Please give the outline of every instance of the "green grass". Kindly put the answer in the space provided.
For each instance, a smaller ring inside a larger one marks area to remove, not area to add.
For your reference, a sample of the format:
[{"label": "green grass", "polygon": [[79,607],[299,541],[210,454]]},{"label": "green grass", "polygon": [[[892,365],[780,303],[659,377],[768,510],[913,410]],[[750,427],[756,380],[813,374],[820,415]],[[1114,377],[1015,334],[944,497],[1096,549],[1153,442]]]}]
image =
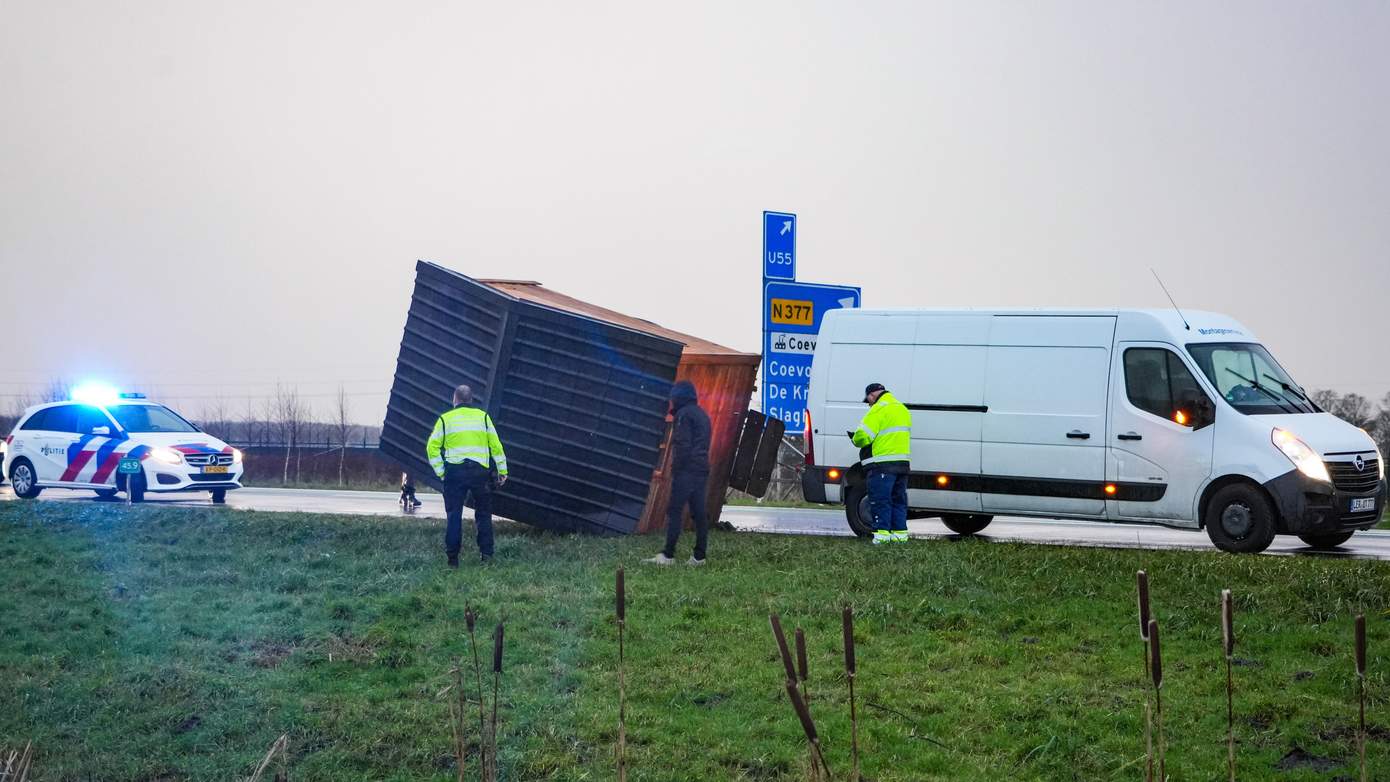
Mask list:
[{"label": "green grass", "polygon": [[[848,720],[840,658],[839,607],[850,602],[856,609],[865,772],[873,780],[970,779],[1139,779],[1143,665],[1134,615],[1133,573],[1148,568],[1165,640],[1168,769],[1177,780],[1224,777],[1224,674],[1219,655],[1218,592],[1232,587],[1238,608],[1237,710],[1241,779],[1320,780],[1354,773],[1351,616],[1366,612],[1371,646],[1371,778],[1390,779],[1390,568],[1378,562],[1183,552],[1142,552],[939,541],[883,550],[849,540],[713,533],[708,568],[644,569],[636,560],[655,551],[656,540],[556,536],[504,525],[495,565],[443,570],[438,521],[83,504],[0,502],[0,749],[35,741],[37,779],[243,779],[280,733],[290,734],[291,779],[450,779],[447,707],[439,696],[451,658],[467,653],[462,612],[470,601],[482,611],[481,630],[507,617],[508,665],[502,688],[502,764],[505,779],[612,779],[616,705],[612,569],[628,566],[629,744],[633,780],[803,779],[806,751],[785,696],[766,614],[777,610],[788,630],[803,625],[810,640],[812,701],[833,770],[848,770]],[[1331,771],[1273,769],[1294,746],[1338,761]]]}]

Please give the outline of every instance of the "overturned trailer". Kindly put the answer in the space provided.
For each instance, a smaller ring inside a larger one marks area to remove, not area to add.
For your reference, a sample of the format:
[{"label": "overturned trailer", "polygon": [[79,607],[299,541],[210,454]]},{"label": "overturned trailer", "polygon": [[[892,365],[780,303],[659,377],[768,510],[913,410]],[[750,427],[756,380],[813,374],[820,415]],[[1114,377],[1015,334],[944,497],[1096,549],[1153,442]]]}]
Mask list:
[{"label": "overturned trailer", "polygon": [[[425,459],[425,442],[438,415],[449,406],[452,388],[466,382],[493,418],[507,450],[510,479],[493,497],[495,514],[556,531],[621,534],[658,529],[670,486],[668,393],[675,379],[692,379],[712,420],[710,509],[715,518],[736,467],[756,460],[736,453],[752,428],[762,433],[761,415],[748,412],[758,358],[556,293],[533,282],[475,279],[427,261],[417,262],[415,284],[380,442],[382,453],[437,489],[441,486]],[[738,475],[744,485],[756,468]]]}]

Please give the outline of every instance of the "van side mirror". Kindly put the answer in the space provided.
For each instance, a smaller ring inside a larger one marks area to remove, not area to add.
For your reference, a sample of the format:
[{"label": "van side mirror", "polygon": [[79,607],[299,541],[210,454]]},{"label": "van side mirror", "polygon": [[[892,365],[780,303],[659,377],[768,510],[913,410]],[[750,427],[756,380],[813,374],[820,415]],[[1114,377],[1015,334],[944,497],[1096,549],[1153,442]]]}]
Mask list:
[{"label": "van side mirror", "polygon": [[1177,423],[1190,427],[1194,432],[1214,423],[1215,413],[1214,407],[1210,400],[1203,395],[1189,393],[1182,396],[1178,401],[1178,408],[1173,418]]}]

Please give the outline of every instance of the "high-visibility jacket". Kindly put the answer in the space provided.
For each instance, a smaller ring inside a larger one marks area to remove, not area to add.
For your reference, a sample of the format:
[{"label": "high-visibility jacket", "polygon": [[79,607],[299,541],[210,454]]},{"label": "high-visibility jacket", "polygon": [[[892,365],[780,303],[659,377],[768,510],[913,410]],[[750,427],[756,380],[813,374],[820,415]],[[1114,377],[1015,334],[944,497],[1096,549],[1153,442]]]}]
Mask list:
[{"label": "high-visibility jacket", "polygon": [[860,461],[866,466],[890,462],[910,462],[911,416],[909,410],[890,393],[884,392],[870,408],[852,437],[853,444],[861,448],[872,445],[871,456]]},{"label": "high-visibility jacket", "polygon": [[457,407],[442,414],[437,421],[426,447],[428,460],[435,473],[442,479],[445,475],[445,463],[460,464],[467,460],[473,461],[487,468],[490,460],[495,461],[499,475],[507,475],[508,469],[504,451],[492,421],[485,411],[471,407]]}]

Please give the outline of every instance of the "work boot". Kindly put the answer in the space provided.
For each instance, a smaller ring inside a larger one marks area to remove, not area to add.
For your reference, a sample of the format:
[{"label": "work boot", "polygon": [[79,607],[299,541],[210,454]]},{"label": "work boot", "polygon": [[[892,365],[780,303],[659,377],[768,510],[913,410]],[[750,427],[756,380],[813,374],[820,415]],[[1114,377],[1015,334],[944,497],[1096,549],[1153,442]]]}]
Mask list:
[{"label": "work boot", "polygon": [[874,530],[872,540],[873,545],[880,545],[893,542],[893,536],[890,531],[882,530]]},{"label": "work boot", "polygon": [[653,564],[661,566],[668,566],[674,564],[674,559],[665,555],[664,553],[659,553],[651,558],[643,559],[641,563],[649,564]]},{"label": "work boot", "polygon": [[452,569],[457,569],[459,566],[459,560],[457,554],[448,555],[447,562],[447,566]]},{"label": "work boot", "polygon": [[689,566],[696,567],[701,567],[706,564],[706,560],[702,558],[697,558],[693,556],[685,563]]},{"label": "work boot", "polygon": [[904,543],[909,542],[909,533],[905,530],[898,530],[893,532],[894,540],[895,542]]}]

